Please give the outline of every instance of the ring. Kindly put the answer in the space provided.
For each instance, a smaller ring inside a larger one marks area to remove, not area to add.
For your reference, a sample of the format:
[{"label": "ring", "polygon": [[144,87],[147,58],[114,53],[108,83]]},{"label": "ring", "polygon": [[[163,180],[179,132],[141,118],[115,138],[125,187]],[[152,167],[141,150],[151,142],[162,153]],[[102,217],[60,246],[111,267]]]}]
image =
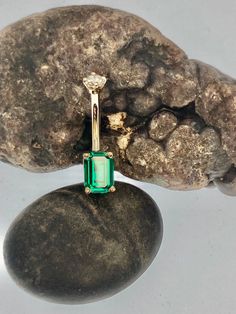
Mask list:
[{"label": "ring", "polygon": [[99,95],[100,92],[106,84],[107,78],[92,72],[89,76],[83,79],[83,83],[89,92],[91,97],[91,106],[92,128],[92,151],[83,154],[84,174],[84,180],[85,192],[86,194],[95,193],[104,193],[113,192],[116,190],[114,184],[114,160],[112,152],[105,152],[100,150],[100,124],[101,120],[100,118]]}]

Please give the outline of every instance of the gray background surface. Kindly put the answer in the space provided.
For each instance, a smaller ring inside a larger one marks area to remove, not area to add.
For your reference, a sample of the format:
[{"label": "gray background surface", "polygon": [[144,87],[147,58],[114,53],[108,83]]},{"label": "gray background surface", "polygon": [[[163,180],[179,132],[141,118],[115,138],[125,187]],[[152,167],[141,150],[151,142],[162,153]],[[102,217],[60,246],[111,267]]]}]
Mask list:
[{"label": "gray background surface", "polygon": [[[2,245],[6,231],[13,219],[25,207],[38,197],[58,187],[83,181],[82,168],[78,166],[62,171],[46,174],[34,174],[0,163],[0,314],[93,314],[191,314],[236,314],[236,308],[236,205],[236,198],[228,197],[213,189],[189,192],[178,192],[166,190],[153,185],[132,181],[117,174],[116,178],[136,184],[148,192],[157,202],[162,212],[164,223],[164,238],[160,252],[151,266],[139,280],[118,295],[104,301],[81,306],[67,306],[48,303],[34,297],[17,287],[6,272],[2,256]],[[236,47],[235,35],[236,29],[236,0],[217,0],[164,0],[94,1],[10,0],[0,0],[0,28],[30,14],[54,7],[75,4],[99,4],[119,8],[137,14],[152,23],[177,44],[191,57],[211,64],[236,78],[236,69],[235,65]]]}]

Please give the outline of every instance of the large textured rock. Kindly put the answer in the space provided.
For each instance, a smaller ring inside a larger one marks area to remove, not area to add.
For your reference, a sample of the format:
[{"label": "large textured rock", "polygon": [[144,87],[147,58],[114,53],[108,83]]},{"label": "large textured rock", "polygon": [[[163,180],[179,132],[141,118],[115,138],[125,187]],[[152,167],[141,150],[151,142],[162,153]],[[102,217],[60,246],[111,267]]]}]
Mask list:
[{"label": "large textured rock", "polygon": [[235,175],[234,166],[236,162],[236,81],[209,66],[194,60],[189,60],[184,52],[152,26],[140,18],[126,12],[98,6],[75,6],[55,9],[26,18],[0,31],[0,156],[2,160],[32,171],[50,171],[60,169],[81,162],[82,153],[91,148],[91,127],[89,95],[82,83],[82,78],[92,71],[107,76],[108,82],[101,95],[102,119],[102,148],[112,150],[116,158],[116,169],[130,177],[176,189],[195,189],[205,187],[214,180],[220,180],[224,185],[224,175],[229,172]]},{"label": "large textured rock", "polygon": [[7,268],[15,280],[26,289],[39,296],[55,302],[66,303],[81,303],[93,301],[110,296],[126,287],[141,275],[151,263],[159,248],[162,237],[162,221],[159,210],[154,201],[143,191],[129,184],[116,182],[117,192],[103,195],[85,195],[83,184],[65,187],[47,194],[25,209],[11,226],[5,239],[4,254]]}]

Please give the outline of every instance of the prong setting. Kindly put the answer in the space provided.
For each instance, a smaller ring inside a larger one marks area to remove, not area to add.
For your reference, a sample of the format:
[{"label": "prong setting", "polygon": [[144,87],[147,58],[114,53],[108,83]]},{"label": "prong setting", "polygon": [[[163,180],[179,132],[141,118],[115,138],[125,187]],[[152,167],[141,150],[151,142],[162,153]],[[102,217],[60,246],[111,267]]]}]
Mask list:
[{"label": "prong setting", "polygon": [[107,156],[110,158],[113,158],[113,153],[111,152],[107,152]]},{"label": "prong setting", "polygon": [[115,186],[111,186],[109,190],[109,192],[115,192],[116,190]]},{"label": "prong setting", "polygon": [[86,194],[90,194],[91,192],[90,188],[89,187],[85,187],[85,192]]},{"label": "prong setting", "polygon": [[83,155],[83,159],[86,159],[90,157],[90,153],[84,153]]}]

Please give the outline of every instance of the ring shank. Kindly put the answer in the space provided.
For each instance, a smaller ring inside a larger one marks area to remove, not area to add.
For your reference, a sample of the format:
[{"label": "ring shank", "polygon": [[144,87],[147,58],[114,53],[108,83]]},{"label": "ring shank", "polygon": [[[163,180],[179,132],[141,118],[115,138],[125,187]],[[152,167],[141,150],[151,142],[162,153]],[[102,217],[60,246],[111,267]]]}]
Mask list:
[{"label": "ring shank", "polygon": [[92,151],[99,151],[100,149],[100,118],[99,99],[99,94],[96,92],[92,92],[91,95],[91,103],[92,129]]}]

